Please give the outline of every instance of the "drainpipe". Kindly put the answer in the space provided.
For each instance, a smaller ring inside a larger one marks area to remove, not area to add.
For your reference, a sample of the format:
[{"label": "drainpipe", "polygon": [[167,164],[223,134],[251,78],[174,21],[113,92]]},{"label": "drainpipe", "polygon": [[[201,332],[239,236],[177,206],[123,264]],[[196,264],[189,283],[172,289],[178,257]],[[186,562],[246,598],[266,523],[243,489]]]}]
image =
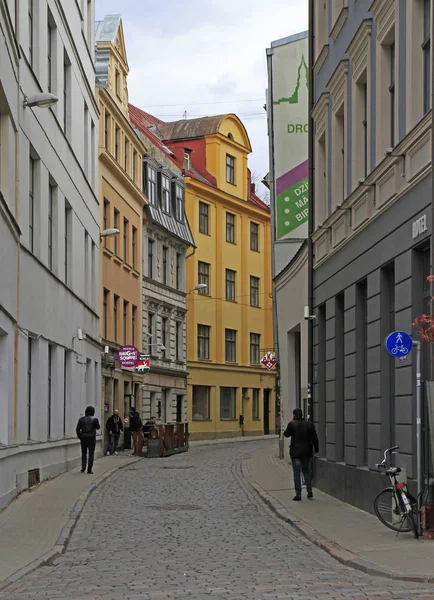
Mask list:
[{"label": "drainpipe", "polygon": [[[314,51],[315,47],[314,40],[314,0],[309,0],[309,36],[308,40],[309,48],[309,76],[308,91],[309,117],[308,169],[309,195],[308,230],[308,297],[309,315],[313,315],[313,253],[312,234],[314,230],[314,129],[312,116],[312,110],[314,103]],[[314,379],[313,364],[313,319],[308,319],[308,408],[311,420],[314,421],[313,400],[313,383]]]}]

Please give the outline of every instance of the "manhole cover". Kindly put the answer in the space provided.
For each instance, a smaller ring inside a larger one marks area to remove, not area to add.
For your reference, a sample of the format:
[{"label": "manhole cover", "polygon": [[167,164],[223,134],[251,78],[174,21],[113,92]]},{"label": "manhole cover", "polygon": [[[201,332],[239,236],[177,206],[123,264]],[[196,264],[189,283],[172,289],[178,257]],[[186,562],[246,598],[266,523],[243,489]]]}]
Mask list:
[{"label": "manhole cover", "polygon": [[201,507],[193,505],[145,505],[144,508],[146,509],[164,511],[188,511],[201,510]]},{"label": "manhole cover", "polygon": [[193,466],[164,466],[163,469],[176,470],[182,470],[194,468]]}]

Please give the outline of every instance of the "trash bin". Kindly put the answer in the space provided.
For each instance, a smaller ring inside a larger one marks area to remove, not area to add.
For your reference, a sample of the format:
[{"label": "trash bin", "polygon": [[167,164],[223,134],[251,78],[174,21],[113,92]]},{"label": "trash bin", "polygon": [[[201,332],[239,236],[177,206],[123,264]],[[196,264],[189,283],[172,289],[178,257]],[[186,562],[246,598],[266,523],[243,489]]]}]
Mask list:
[{"label": "trash bin", "polygon": [[160,457],[160,439],[158,433],[158,429],[152,428],[149,432],[147,447],[147,458],[156,458]]}]

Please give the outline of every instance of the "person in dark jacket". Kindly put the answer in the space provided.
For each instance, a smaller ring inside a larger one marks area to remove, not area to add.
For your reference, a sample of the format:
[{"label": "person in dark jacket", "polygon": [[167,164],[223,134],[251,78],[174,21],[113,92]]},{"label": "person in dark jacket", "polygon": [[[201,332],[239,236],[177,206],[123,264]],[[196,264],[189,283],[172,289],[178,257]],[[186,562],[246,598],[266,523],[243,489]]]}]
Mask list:
[{"label": "person in dark jacket", "polygon": [[144,438],[142,428],[143,424],[139,414],[136,410],[135,407],[131,407],[130,411],[129,420],[129,424],[132,438],[133,442],[133,451],[132,455],[140,456],[142,451]]},{"label": "person in dark jacket", "polygon": [[296,495],[292,500],[300,502],[302,489],[301,484],[301,472],[303,472],[308,494],[308,498],[313,498],[311,469],[310,468],[313,451],[317,454],[319,450],[318,438],[313,423],[304,419],[302,411],[299,407],[293,410],[293,419],[289,423],[283,435],[287,438],[291,438],[290,449],[290,455],[293,467],[294,483]]},{"label": "person in dark jacket", "polygon": [[121,431],[123,433],[123,427],[122,420],[119,416],[119,412],[118,409],[115,409],[113,415],[107,420],[106,424],[106,428],[109,434],[109,441],[107,455],[117,455],[117,447],[119,440]]},{"label": "person in dark jacket", "polygon": [[[86,465],[87,463],[88,474],[93,474],[92,469],[94,461],[94,455],[96,443],[96,431],[100,429],[100,425],[98,420],[95,416],[95,408],[92,406],[88,406],[85,411],[85,415],[78,420],[76,431],[77,436],[80,440],[82,453],[82,467],[81,472],[84,473],[86,469]],[[89,454],[88,459],[87,458],[87,453]]]}]

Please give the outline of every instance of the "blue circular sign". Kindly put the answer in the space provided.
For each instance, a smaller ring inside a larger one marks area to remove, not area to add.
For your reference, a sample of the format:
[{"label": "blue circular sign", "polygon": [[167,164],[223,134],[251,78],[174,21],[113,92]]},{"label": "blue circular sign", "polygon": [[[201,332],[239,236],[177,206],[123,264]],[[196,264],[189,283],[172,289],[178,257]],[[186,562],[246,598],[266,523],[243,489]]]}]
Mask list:
[{"label": "blue circular sign", "polygon": [[385,342],[386,349],[391,356],[396,357],[402,357],[407,355],[411,351],[413,343],[412,339],[409,334],[402,331],[396,331],[389,334],[386,339]]}]

